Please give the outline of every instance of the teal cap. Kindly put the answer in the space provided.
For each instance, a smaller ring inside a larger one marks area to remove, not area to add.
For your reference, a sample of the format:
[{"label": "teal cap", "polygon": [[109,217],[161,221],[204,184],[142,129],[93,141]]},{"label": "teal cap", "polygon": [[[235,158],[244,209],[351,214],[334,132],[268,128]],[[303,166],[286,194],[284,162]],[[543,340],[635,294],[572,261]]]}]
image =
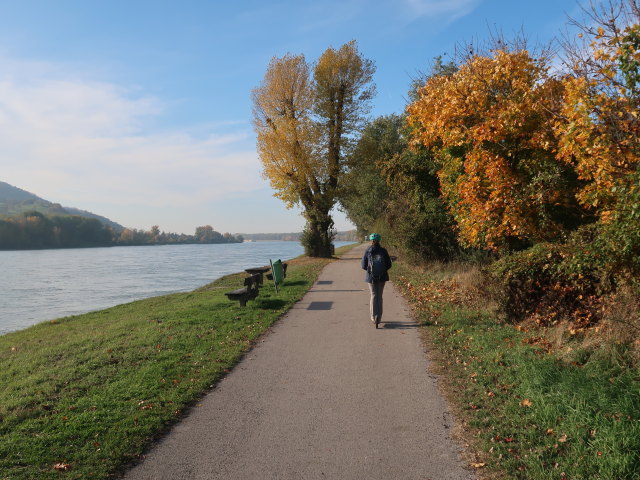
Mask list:
[{"label": "teal cap", "polygon": [[381,239],[381,238],[380,234],[376,233],[371,233],[369,237],[369,240],[374,241],[380,241]]}]

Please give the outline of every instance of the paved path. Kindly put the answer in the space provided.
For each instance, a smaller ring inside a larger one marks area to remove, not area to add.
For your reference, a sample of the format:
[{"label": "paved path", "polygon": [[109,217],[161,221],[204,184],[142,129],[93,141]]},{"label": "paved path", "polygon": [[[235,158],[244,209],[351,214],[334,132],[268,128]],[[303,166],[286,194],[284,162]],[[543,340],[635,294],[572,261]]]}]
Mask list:
[{"label": "paved path", "polygon": [[465,469],[448,434],[451,421],[445,405],[437,390],[435,380],[427,371],[427,363],[415,324],[410,319],[408,308],[391,283],[385,288],[383,322],[377,331],[368,318],[368,289],[359,263],[364,247],[359,245],[342,259],[327,266],[312,289],[259,343],[210,394],[149,453],[144,461],[128,472],[125,478],[130,480],[295,479],[367,479],[471,480],[476,477]]}]

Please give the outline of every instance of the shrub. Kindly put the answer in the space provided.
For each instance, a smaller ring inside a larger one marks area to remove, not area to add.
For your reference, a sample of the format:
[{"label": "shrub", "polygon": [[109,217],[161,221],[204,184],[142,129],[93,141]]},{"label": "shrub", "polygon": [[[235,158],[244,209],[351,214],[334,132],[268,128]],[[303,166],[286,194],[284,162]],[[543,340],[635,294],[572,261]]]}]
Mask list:
[{"label": "shrub", "polygon": [[540,243],[525,251],[512,254],[493,263],[486,271],[490,279],[500,285],[499,306],[509,322],[516,323],[530,318],[543,326],[553,325],[563,319],[571,320],[575,329],[588,327],[599,321],[602,311],[602,295],[615,290],[615,280],[608,275],[606,258],[597,249],[596,232],[595,226],[586,226],[577,231],[564,243]]}]

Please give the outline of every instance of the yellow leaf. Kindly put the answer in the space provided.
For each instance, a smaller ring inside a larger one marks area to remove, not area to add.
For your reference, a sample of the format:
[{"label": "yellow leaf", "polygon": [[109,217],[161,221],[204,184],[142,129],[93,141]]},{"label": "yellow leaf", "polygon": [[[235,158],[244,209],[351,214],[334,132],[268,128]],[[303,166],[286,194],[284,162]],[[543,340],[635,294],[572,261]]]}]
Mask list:
[{"label": "yellow leaf", "polygon": [[71,464],[66,463],[62,462],[59,462],[53,465],[53,469],[59,471],[68,471],[72,469],[72,468]]}]

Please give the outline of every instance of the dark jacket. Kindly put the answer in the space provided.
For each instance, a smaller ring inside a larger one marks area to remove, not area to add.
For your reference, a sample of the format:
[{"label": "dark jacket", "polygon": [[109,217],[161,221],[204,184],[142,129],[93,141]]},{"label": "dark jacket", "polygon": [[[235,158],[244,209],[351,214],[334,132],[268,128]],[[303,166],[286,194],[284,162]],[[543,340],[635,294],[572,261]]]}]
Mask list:
[{"label": "dark jacket", "polygon": [[[361,262],[361,268],[367,271],[365,278],[366,283],[373,283],[373,280],[369,271],[369,251],[373,255],[379,254],[381,253],[385,260],[385,264],[388,271],[392,266],[392,262],[390,257],[386,249],[379,245],[374,244],[368,247],[363,256]],[[385,282],[389,280],[389,276],[386,271],[381,281]]]}]

